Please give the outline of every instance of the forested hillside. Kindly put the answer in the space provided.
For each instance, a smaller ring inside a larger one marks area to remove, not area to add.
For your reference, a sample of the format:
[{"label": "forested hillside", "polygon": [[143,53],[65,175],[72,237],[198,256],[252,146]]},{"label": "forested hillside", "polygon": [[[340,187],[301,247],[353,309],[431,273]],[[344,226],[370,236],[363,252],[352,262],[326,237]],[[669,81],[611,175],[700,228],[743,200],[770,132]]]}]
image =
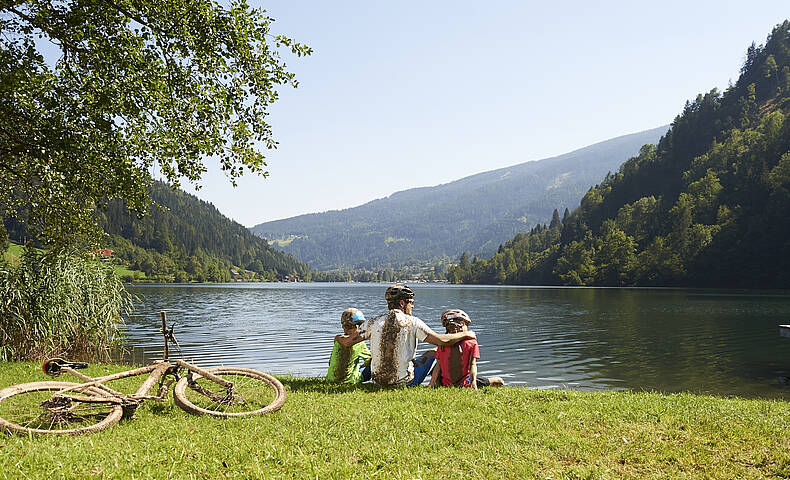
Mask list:
[{"label": "forested hillside", "polygon": [[642,145],[656,142],[668,127],[656,129],[620,137],[553,158],[521,164],[475,175],[442,185],[408,190],[350,209],[306,215],[261,224],[252,228],[253,232],[266,238],[280,240],[281,247],[287,252],[319,269],[346,268],[364,268],[383,269],[439,259],[449,262],[464,250],[479,255],[491,255],[501,243],[538,222],[546,222],[555,207],[574,206],[590,186],[637,152]]},{"label": "forested hillside", "polygon": [[222,215],[214,206],[180,190],[175,191],[162,182],[153,182],[151,198],[157,205],[151,206],[149,215],[139,219],[129,214],[121,201],[110,201],[107,211],[97,211],[98,222],[109,235],[108,247],[113,248],[115,257],[130,268],[144,272],[146,277],[164,281],[228,281],[238,277],[249,280],[281,280],[291,274],[302,278],[309,277],[310,270],[308,266],[288,255],[271,248],[265,240],[250,233],[248,229]]},{"label": "forested hillside", "polygon": [[577,209],[566,219],[548,227],[539,226],[508,241],[491,259],[469,262],[468,258],[449,271],[449,279],[454,282],[481,283],[596,285],[674,285],[787,288],[790,283],[790,93],[790,22],[786,21],[775,28],[763,46],[750,45],[738,81],[721,94],[715,89],[688,103],[656,146],[645,146],[638,155],[624,163],[617,172],[586,193]]}]

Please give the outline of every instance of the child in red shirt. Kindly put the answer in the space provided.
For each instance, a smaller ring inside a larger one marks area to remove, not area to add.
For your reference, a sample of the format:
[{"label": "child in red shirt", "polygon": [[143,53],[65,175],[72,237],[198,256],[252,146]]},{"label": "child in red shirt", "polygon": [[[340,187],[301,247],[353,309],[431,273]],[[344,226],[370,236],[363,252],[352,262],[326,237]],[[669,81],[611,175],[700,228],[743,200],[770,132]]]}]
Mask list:
[{"label": "child in red shirt", "polygon": [[[480,358],[479,347],[477,341],[473,339],[468,339],[451,346],[439,346],[435,355],[438,361],[433,373],[429,386],[434,387],[438,382],[443,386],[454,386],[471,388],[475,389],[486,386],[502,386],[505,382],[499,377],[482,378],[477,376],[477,369],[476,360]],[[467,327],[471,324],[471,320],[465,311],[457,309],[451,309],[443,312],[441,316],[442,325],[446,328],[447,333],[454,333],[467,330]]]}]

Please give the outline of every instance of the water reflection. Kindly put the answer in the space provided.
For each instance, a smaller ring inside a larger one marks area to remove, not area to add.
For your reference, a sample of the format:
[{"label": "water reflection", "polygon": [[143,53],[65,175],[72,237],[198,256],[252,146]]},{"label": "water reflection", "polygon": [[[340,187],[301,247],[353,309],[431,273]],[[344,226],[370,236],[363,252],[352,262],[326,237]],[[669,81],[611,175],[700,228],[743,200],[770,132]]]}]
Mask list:
[{"label": "water reflection", "polygon": [[[790,376],[790,340],[779,338],[777,324],[787,323],[786,313],[790,308],[790,295],[774,293],[655,289],[528,288],[477,286],[416,285],[415,314],[440,332],[439,314],[448,307],[462,308],[470,314],[481,348],[480,374],[503,376],[509,384],[541,388],[567,387],[586,390],[627,389],[695,392],[790,399],[790,389],[778,379]],[[309,376],[325,375],[333,336],[340,332],[339,319],[342,310],[353,305],[370,317],[384,311],[384,284],[226,284],[218,285],[178,285],[129,287],[141,302],[126,328],[138,362],[161,356],[158,311],[167,310],[186,358],[206,366],[224,364],[242,365],[270,372]]]}]

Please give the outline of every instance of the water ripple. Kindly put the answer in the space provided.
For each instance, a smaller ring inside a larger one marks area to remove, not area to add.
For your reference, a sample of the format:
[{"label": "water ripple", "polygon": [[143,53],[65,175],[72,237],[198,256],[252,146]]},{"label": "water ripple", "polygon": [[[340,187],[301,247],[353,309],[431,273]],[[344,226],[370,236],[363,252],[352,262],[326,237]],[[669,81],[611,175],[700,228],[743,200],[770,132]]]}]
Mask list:
[{"label": "water ripple", "polygon": [[[787,322],[786,312],[790,310],[790,295],[773,292],[739,292],[659,289],[597,289],[416,285],[415,314],[441,333],[439,314],[449,307],[463,308],[470,314],[481,350],[480,375],[503,375],[509,384],[541,388],[576,388],[584,390],[624,389],[701,392],[714,394],[790,398],[790,389],[776,380],[790,375],[790,341],[778,337],[776,325]],[[334,335],[341,333],[339,318],[344,309],[353,306],[361,309],[369,318],[384,311],[383,284],[222,284],[218,285],[158,285],[129,287],[141,301],[126,328],[134,362],[146,362],[162,356],[158,312],[165,309],[186,358],[204,366],[240,365],[276,373],[310,376],[325,375]],[[429,347],[421,343],[420,352]]]}]

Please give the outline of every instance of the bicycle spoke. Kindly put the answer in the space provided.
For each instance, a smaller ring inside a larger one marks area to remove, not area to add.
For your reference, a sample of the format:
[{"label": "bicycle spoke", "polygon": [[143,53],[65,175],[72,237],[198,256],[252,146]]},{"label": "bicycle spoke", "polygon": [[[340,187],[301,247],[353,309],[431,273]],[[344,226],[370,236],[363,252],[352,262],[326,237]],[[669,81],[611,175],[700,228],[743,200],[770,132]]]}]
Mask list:
[{"label": "bicycle spoke", "polygon": [[26,429],[49,431],[59,431],[77,429],[94,425],[107,418],[109,414],[115,407],[109,402],[82,402],[65,395],[58,393],[59,387],[46,387],[39,390],[31,390],[22,394],[14,395],[0,402],[0,416],[6,421]]},{"label": "bicycle spoke", "polygon": [[242,375],[224,374],[220,376],[225,380],[233,383],[232,393],[229,397],[227,389],[209,380],[202,378],[197,381],[199,387],[188,391],[188,397],[194,404],[208,410],[226,412],[247,411],[265,407],[273,400],[275,392],[271,387],[257,379]]},{"label": "bicycle spoke", "polygon": [[19,424],[25,427],[30,427],[33,423],[34,421],[39,420],[39,422],[42,416],[43,415],[39,415],[35,416],[28,421],[24,423],[19,422],[21,423]]}]

